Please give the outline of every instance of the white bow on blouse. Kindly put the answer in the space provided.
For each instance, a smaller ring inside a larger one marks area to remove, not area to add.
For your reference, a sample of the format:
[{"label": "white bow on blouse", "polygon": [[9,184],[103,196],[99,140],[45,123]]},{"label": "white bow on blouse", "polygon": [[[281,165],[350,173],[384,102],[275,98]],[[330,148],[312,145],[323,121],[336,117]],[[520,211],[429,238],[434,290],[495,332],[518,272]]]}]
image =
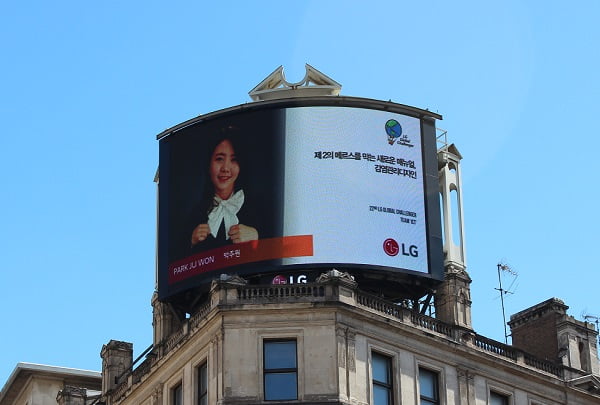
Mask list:
[{"label": "white bow on blouse", "polygon": [[241,208],[244,202],[244,195],[243,190],[239,190],[232,195],[229,199],[224,200],[217,196],[213,197],[217,204],[208,215],[208,224],[212,234],[215,239],[222,222],[224,221],[225,225],[226,240],[230,238],[228,233],[231,226],[239,224],[239,220],[237,214]]}]

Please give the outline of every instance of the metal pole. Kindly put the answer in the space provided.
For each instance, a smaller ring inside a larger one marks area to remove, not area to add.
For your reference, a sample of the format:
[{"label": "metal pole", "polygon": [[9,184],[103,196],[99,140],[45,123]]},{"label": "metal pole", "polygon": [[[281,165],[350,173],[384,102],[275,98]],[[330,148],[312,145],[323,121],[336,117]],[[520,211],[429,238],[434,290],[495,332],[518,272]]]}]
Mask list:
[{"label": "metal pole", "polygon": [[499,284],[499,288],[497,289],[500,293],[501,302],[503,319],[504,333],[505,340],[505,344],[508,344],[507,338],[508,336],[507,329],[506,325],[507,325],[505,316],[504,299],[503,301],[504,291],[502,287],[501,278],[500,272],[503,267],[503,265],[499,263],[498,262],[497,267]]}]

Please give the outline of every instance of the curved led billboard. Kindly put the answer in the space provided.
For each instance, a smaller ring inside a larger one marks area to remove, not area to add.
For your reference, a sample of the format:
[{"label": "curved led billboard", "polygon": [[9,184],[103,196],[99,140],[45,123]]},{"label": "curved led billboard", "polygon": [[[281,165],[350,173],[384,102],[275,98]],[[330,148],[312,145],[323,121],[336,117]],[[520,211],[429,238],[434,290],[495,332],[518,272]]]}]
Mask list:
[{"label": "curved led billboard", "polygon": [[434,120],[440,117],[428,112],[396,104],[364,99],[336,97],[332,99],[281,100],[238,107],[202,116],[160,134],[159,229],[158,263],[159,297],[165,299],[191,288],[205,285],[223,273],[246,275],[274,275],[305,269],[336,268],[367,275],[381,283],[415,278],[430,284],[442,280],[442,252]]}]

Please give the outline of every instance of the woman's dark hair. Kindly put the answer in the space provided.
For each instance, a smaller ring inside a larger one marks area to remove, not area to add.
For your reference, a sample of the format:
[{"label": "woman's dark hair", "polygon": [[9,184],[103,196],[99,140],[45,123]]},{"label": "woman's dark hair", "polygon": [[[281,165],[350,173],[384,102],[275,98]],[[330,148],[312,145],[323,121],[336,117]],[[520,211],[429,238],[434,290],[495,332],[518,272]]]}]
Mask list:
[{"label": "woman's dark hair", "polygon": [[245,164],[243,150],[241,143],[239,131],[236,127],[228,126],[220,130],[218,134],[214,135],[207,145],[205,159],[204,189],[202,199],[202,206],[206,208],[207,215],[215,207],[214,192],[214,188],[210,176],[210,167],[213,154],[218,145],[224,141],[230,141],[236,156],[236,160],[240,168],[239,174],[234,186],[234,193],[244,187],[244,170]]}]

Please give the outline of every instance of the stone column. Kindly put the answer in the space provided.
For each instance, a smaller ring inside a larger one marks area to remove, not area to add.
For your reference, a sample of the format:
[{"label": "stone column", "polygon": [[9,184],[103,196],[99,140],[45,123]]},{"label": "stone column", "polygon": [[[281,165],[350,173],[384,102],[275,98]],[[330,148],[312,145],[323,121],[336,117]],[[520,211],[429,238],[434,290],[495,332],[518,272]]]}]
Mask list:
[{"label": "stone column", "polygon": [[436,292],[435,298],[436,318],[450,324],[466,328],[472,331],[471,310],[471,300],[470,289],[471,279],[466,271],[461,267],[454,265],[447,265],[445,273],[445,280],[438,288]]},{"label": "stone column", "polygon": [[101,352],[102,364],[102,394],[105,395],[121,383],[119,377],[123,376],[126,372],[131,369],[133,360],[133,344],[128,342],[110,340],[108,344],[103,345]]},{"label": "stone column", "polygon": [[182,321],[170,304],[158,300],[158,294],[155,292],[152,297],[151,303],[153,308],[153,343],[155,347],[157,347],[172,334],[182,327]]},{"label": "stone column", "polygon": [[475,397],[474,376],[469,370],[461,368],[456,369],[458,373],[459,393],[459,405],[470,405],[475,404]]}]

